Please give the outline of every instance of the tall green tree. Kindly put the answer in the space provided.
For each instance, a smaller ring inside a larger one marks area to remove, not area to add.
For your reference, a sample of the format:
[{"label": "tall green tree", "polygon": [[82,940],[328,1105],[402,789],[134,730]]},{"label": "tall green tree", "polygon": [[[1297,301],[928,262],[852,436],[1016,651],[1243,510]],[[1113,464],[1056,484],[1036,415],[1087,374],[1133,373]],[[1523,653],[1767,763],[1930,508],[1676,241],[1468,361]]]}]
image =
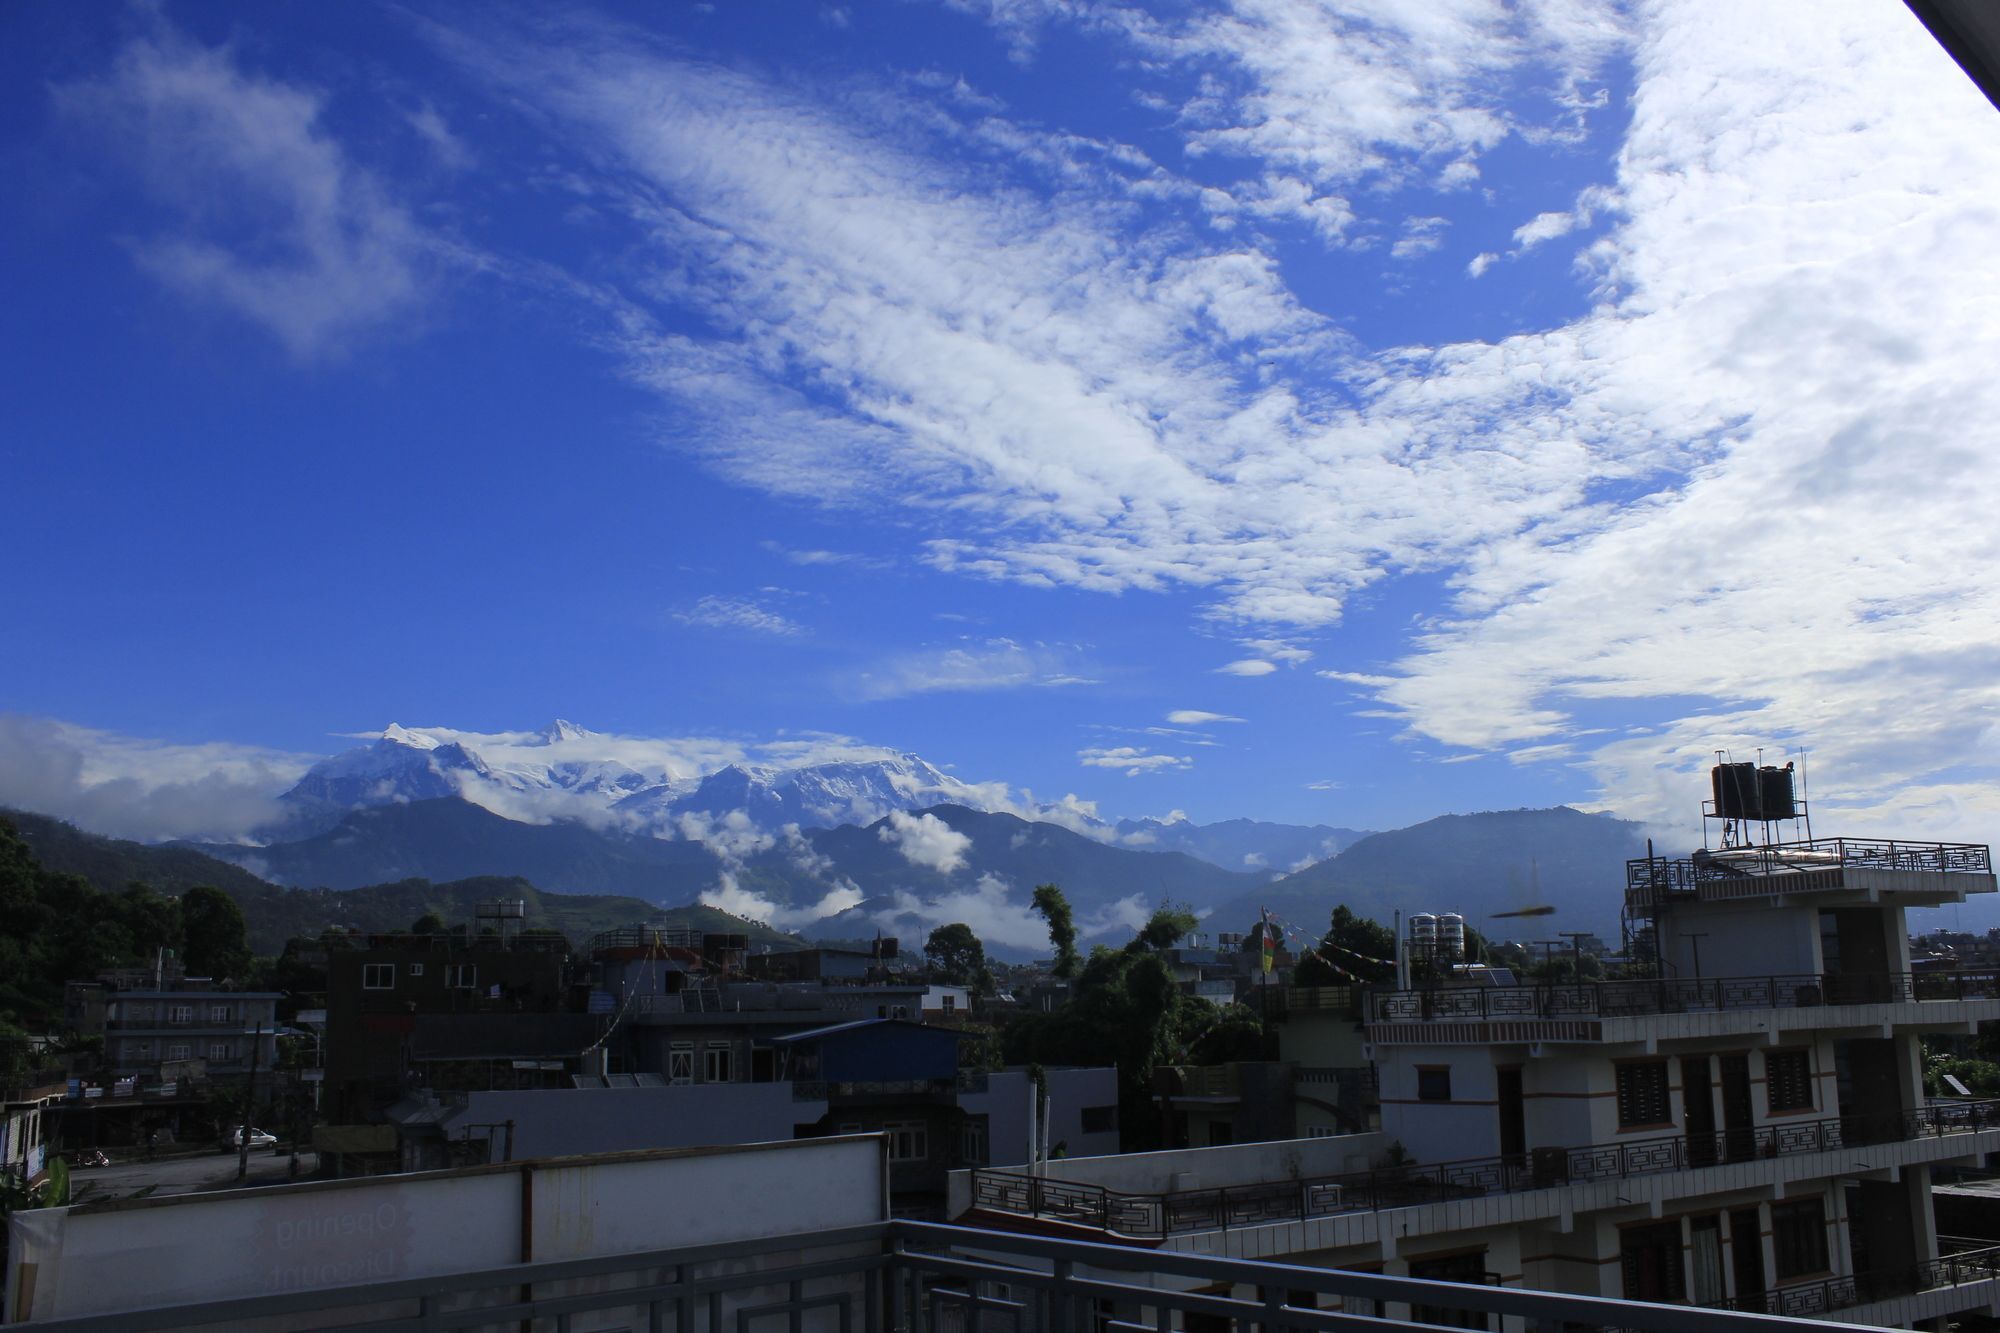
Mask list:
[{"label": "tall green tree", "polygon": [[1078,969],[1077,932],[1074,924],[1072,910],[1059,886],[1050,883],[1037,886],[1033,894],[1033,909],[1045,920],[1055,954],[1054,975],[1059,978],[1072,978]]},{"label": "tall green tree", "polygon": [[933,978],[952,985],[973,985],[987,968],[983,944],[966,923],[959,922],[937,927],[931,932],[924,950]]},{"label": "tall green tree", "polygon": [[1293,984],[1303,986],[1338,985],[1358,979],[1369,984],[1387,982],[1394,978],[1395,937],[1391,930],[1374,920],[1355,914],[1346,904],[1339,904],[1331,912],[1329,928],[1316,951],[1307,953],[1294,969]]},{"label": "tall green tree", "polygon": [[191,974],[218,978],[242,978],[247,972],[251,958],[247,943],[247,922],[236,902],[220,889],[208,886],[194,886],[181,897],[181,918],[187,968]]}]

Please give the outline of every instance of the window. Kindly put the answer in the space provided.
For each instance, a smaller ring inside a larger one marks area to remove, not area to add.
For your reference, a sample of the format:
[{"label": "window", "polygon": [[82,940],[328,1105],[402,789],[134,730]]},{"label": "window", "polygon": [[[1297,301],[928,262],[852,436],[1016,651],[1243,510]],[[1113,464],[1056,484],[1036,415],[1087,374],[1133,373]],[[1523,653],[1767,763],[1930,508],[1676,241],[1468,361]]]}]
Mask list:
[{"label": "window", "polygon": [[1113,1105],[1083,1107],[1081,1113],[1081,1128],[1083,1133],[1108,1133],[1115,1132],[1117,1128],[1117,1107]]},{"label": "window", "polygon": [[668,1080],[670,1085],[679,1086],[693,1084],[693,1077],[694,1055],[692,1043],[675,1043],[670,1049],[668,1061]]},{"label": "window", "polygon": [[446,982],[447,989],[471,990],[476,988],[477,978],[476,964],[448,964]]},{"label": "window", "polygon": [[1829,1266],[1823,1203],[1818,1197],[1795,1202],[1773,1205],[1771,1211],[1775,1266],[1778,1279],[1787,1280],[1827,1271]]},{"label": "window", "polygon": [[1681,1223],[1675,1221],[1625,1228],[1620,1234],[1620,1258],[1625,1299],[1650,1302],[1675,1302],[1685,1298],[1685,1287]]},{"label": "window", "polygon": [[210,1042],[207,1049],[207,1057],[210,1061],[227,1062],[233,1058],[233,1052],[231,1044],[226,1042]]},{"label": "window", "polygon": [[1451,1101],[1451,1072],[1449,1067],[1419,1067],[1417,1071],[1417,1096],[1420,1101]]},{"label": "window", "polygon": [[956,1006],[956,998],[954,994],[946,993],[941,996],[941,1002],[942,1010],[947,1013],[955,1011]]},{"label": "window", "polygon": [[[1482,1285],[1486,1280],[1485,1250],[1481,1249],[1470,1253],[1409,1260],[1408,1275],[1413,1278]],[[1484,1313],[1441,1307],[1426,1306],[1412,1303],[1411,1317],[1414,1322],[1453,1327],[1484,1329],[1489,1327],[1488,1317]]]},{"label": "window", "polygon": [[419,962],[407,964],[408,975],[413,978],[424,976],[424,970],[425,964]]},{"label": "window", "polygon": [[183,1024],[192,1022],[193,1016],[193,1007],[189,1005],[174,1005],[169,1008],[168,1015],[170,1023]]},{"label": "window", "polygon": [[703,1081],[715,1083],[732,1081],[732,1048],[728,1042],[711,1042],[704,1053]]},{"label": "window", "polygon": [[228,1004],[212,1004],[209,1009],[209,1020],[214,1023],[222,1023],[230,1020],[230,1010]]},{"label": "window", "polygon": [[964,1166],[983,1166],[989,1162],[989,1126],[986,1116],[976,1116],[967,1118],[962,1127],[960,1146],[960,1161]]},{"label": "window", "polygon": [[1622,1064],[1617,1067],[1617,1104],[1620,1129],[1668,1125],[1671,1121],[1669,1098],[1667,1061],[1659,1061]]},{"label": "window", "polygon": [[372,990],[393,989],[395,982],[395,965],[388,963],[370,963],[363,965],[363,988]]},{"label": "window", "polygon": [[1312,1138],[1323,1138],[1340,1136],[1337,1128],[1323,1125],[1308,1126],[1307,1137]]},{"label": "window", "polygon": [[929,1159],[927,1126],[920,1122],[898,1122],[883,1125],[884,1131],[887,1135],[891,1160],[895,1162],[921,1162]]},{"label": "window", "polygon": [[179,1061],[188,1059],[190,1055],[190,1046],[185,1043],[173,1043],[167,1045],[165,1049],[165,1059],[172,1061]]},{"label": "window", "polygon": [[1768,1052],[1766,1056],[1767,1096],[1770,1112],[1778,1113],[1813,1109],[1815,1103],[1808,1051],[1802,1048]]}]

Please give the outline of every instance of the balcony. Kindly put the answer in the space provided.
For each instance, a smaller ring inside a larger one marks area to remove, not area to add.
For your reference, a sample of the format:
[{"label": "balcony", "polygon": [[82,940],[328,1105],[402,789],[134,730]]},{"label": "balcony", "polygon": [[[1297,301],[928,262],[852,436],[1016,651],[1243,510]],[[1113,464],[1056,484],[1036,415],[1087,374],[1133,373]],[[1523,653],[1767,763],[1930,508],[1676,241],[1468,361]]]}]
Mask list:
[{"label": "balcony", "polygon": [[1830,838],[1697,853],[1687,858],[1636,858],[1627,862],[1626,906],[1631,912],[1650,913],[1678,902],[1712,902],[1806,892],[1827,892],[1867,888],[1938,893],[1938,876],[1948,877],[1951,894],[1996,891],[1989,847],[1979,844],[1907,842],[1891,840]]},{"label": "balcony", "polygon": [[1054,1221],[1133,1238],[1156,1240],[1187,1232],[1212,1231],[1422,1205],[1851,1148],[2000,1129],[2000,1099],[1952,1104],[1884,1115],[1852,1116],[1578,1148],[1537,1148],[1527,1155],[1380,1168],[1364,1172],[1163,1193],[1127,1193],[1084,1182],[993,1170],[973,1172],[971,1206],[992,1213]]},{"label": "balcony", "polygon": [[1649,979],[1488,987],[1444,987],[1376,993],[1369,1001],[1370,1020],[1378,1024],[1442,1020],[1615,1018],[1740,1010],[1807,1008],[1843,1005],[2000,999],[2000,970],[1875,974],[1783,974],[1759,977]]},{"label": "balcony", "polygon": [[1960,1287],[2000,1278],[2000,1247],[1987,1247],[1950,1254],[1905,1268],[1839,1277],[1779,1288],[1765,1293],[1739,1297],[1707,1307],[1799,1318],[1814,1319],[1839,1311],[1943,1289]]},{"label": "balcony", "polygon": [[1355,1325],[1355,1316],[1331,1313],[1347,1302],[1422,1308],[1432,1323],[1489,1328],[1494,1315],[1522,1318],[1529,1326],[1625,1329],[1654,1333],[1791,1333],[1799,1325],[1768,1314],[1698,1309],[1604,1298],[1173,1253],[899,1220],[759,1239],[585,1259],[567,1259],[37,1322],[48,1333],[189,1329],[226,1323],[275,1328],[333,1320],[350,1329],[604,1326],[698,1328],[786,1326],[796,1330],[938,1330],[963,1328],[1064,1333],[1099,1327],[1099,1310],[1115,1305],[1122,1327],[1185,1327],[1200,1315],[1231,1327],[1322,1329]]}]

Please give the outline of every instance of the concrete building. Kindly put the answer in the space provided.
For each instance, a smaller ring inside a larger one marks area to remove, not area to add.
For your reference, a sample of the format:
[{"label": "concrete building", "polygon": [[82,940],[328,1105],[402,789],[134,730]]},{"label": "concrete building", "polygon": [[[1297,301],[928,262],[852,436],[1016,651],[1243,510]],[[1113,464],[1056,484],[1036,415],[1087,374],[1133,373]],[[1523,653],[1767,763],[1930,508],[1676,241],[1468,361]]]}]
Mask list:
[{"label": "concrete building", "polygon": [[258,1069],[273,1069],[276,1053],[276,1008],[282,994],[225,989],[208,977],[187,977],[179,962],[163,961],[159,967],[109,971],[94,982],[70,982],[65,989],[65,1019],[78,1035],[103,1037],[102,1071],[108,1078],[163,1082],[192,1082],[207,1077],[241,1077],[250,1071],[254,1049]]},{"label": "concrete building", "polygon": [[[705,1078],[676,1086],[656,1074],[581,1076],[572,1088],[416,1095],[389,1109],[386,1116],[400,1129],[404,1170],[546,1156],[880,1133],[889,1145],[889,1181],[898,1216],[941,1216],[948,1171],[992,1162],[1026,1160],[1031,1148],[1030,1109],[1037,1091],[1026,1069],[990,1071],[961,1067],[959,1035],[951,1029],[902,1020],[869,1018],[772,1038],[778,1063],[770,1080]],[[1045,1132],[1051,1145],[1067,1153],[1099,1155],[1118,1151],[1116,1069],[1108,1068],[1044,1070]]]},{"label": "concrete building", "polygon": [[1909,970],[1904,912],[1996,889],[1986,846],[1847,839],[1756,840],[1738,811],[1720,850],[1629,865],[1625,905],[1659,940],[1657,976],[1591,983],[1467,985],[1462,974],[1438,968],[1438,984],[1371,994],[1364,1033],[1379,1073],[1382,1132],[1051,1165],[1037,1180],[1018,1170],[970,1172],[952,1182],[954,1215],[1090,1227],[1180,1250],[1612,1298],[1732,1308],[1903,1327],[2000,1305],[2000,1250],[1941,1244],[1930,1195],[1933,1167],[1975,1164],[2000,1149],[2000,1102],[1925,1099],[1918,1036],[2000,1019],[2000,989],[1992,976],[1936,978]]}]

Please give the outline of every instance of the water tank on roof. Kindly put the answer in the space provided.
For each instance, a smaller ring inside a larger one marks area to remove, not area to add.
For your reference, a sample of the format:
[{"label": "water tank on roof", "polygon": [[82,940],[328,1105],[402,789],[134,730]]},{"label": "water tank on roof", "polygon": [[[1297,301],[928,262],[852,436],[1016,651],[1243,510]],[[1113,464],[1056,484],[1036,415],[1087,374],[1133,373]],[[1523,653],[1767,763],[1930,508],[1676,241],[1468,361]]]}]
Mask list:
[{"label": "water tank on roof", "polygon": [[1437,932],[1440,952],[1447,958],[1462,958],[1465,952],[1465,922],[1462,915],[1455,913],[1444,913],[1437,918]]},{"label": "water tank on roof", "polygon": [[1783,768],[1768,765],[1760,767],[1751,763],[1726,763],[1716,765],[1711,772],[1716,816],[1726,819],[1765,821],[1789,820],[1798,817],[1793,784],[1793,765],[1789,763]]},{"label": "water tank on roof", "polygon": [[1762,811],[1761,818],[1765,820],[1786,820],[1798,817],[1793,784],[1793,765],[1789,763],[1782,768],[1766,766],[1759,770],[1759,789]]},{"label": "water tank on roof", "polygon": [[1761,807],[1761,797],[1756,764],[1749,763],[1721,763],[1712,768],[1712,782],[1716,816],[1727,819],[1755,819],[1761,817],[1756,813]]}]

